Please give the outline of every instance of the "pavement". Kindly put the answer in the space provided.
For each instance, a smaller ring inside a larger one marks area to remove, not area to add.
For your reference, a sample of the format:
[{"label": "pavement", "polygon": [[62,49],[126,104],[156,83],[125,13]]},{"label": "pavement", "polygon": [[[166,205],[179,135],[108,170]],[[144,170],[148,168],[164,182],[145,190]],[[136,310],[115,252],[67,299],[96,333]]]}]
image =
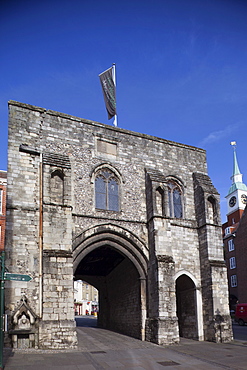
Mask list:
[{"label": "pavement", "polygon": [[180,344],[169,346],[160,346],[103,329],[87,326],[89,327],[77,327],[79,345],[77,350],[62,350],[58,351],[46,350],[20,350],[4,349],[4,370],[89,370],[116,369],[153,370],[175,369],[180,370],[195,369],[199,370],[222,369],[247,369],[247,342],[241,341],[234,341],[230,343],[222,343],[200,342],[182,338]]}]

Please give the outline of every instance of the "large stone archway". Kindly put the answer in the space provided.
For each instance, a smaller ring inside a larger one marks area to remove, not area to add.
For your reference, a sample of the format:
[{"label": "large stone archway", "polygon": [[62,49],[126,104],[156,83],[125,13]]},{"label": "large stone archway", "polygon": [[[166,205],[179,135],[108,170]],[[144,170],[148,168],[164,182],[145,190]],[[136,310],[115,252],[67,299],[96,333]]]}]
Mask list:
[{"label": "large stone archway", "polygon": [[74,274],[75,278],[85,280],[96,287],[99,292],[99,307],[98,326],[118,331],[131,336],[144,340],[145,338],[145,323],[147,314],[146,291],[147,264],[148,260],[144,253],[146,249],[139,239],[127,230],[112,224],[104,224],[88,229],[75,238],[73,245],[74,269]]}]

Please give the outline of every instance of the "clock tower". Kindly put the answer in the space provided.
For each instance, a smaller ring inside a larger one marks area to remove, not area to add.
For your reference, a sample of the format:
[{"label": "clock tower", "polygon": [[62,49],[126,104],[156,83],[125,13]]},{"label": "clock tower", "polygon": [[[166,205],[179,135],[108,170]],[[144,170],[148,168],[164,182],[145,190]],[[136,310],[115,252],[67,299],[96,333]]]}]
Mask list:
[{"label": "clock tower", "polygon": [[236,152],[236,142],[230,142],[233,147],[234,151],[233,174],[231,177],[232,183],[230,188],[226,197],[227,201],[228,209],[227,214],[228,224],[233,225],[231,224],[238,223],[244,211],[245,207],[247,203],[247,186],[243,183],[242,179],[242,175],[240,172],[237,159]]}]

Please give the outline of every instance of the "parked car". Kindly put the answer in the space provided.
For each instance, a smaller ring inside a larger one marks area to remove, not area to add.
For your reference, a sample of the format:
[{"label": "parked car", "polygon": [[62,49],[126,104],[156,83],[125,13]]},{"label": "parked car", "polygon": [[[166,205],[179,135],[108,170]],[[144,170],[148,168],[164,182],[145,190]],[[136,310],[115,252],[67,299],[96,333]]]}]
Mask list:
[{"label": "parked car", "polygon": [[242,326],[246,324],[244,323],[247,323],[247,303],[240,303],[236,305],[235,317],[235,321],[239,323],[238,324]]}]

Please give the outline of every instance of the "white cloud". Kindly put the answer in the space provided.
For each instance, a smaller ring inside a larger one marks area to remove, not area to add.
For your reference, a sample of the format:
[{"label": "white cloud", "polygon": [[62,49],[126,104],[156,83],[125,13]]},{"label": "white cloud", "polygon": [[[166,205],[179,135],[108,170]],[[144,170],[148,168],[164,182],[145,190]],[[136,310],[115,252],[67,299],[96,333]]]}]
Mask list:
[{"label": "white cloud", "polygon": [[228,136],[240,126],[237,124],[233,124],[235,125],[230,125],[226,126],[223,130],[215,131],[212,132],[201,141],[200,142],[198,146],[202,147],[208,144],[211,144],[219,141],[224,138]]}]

